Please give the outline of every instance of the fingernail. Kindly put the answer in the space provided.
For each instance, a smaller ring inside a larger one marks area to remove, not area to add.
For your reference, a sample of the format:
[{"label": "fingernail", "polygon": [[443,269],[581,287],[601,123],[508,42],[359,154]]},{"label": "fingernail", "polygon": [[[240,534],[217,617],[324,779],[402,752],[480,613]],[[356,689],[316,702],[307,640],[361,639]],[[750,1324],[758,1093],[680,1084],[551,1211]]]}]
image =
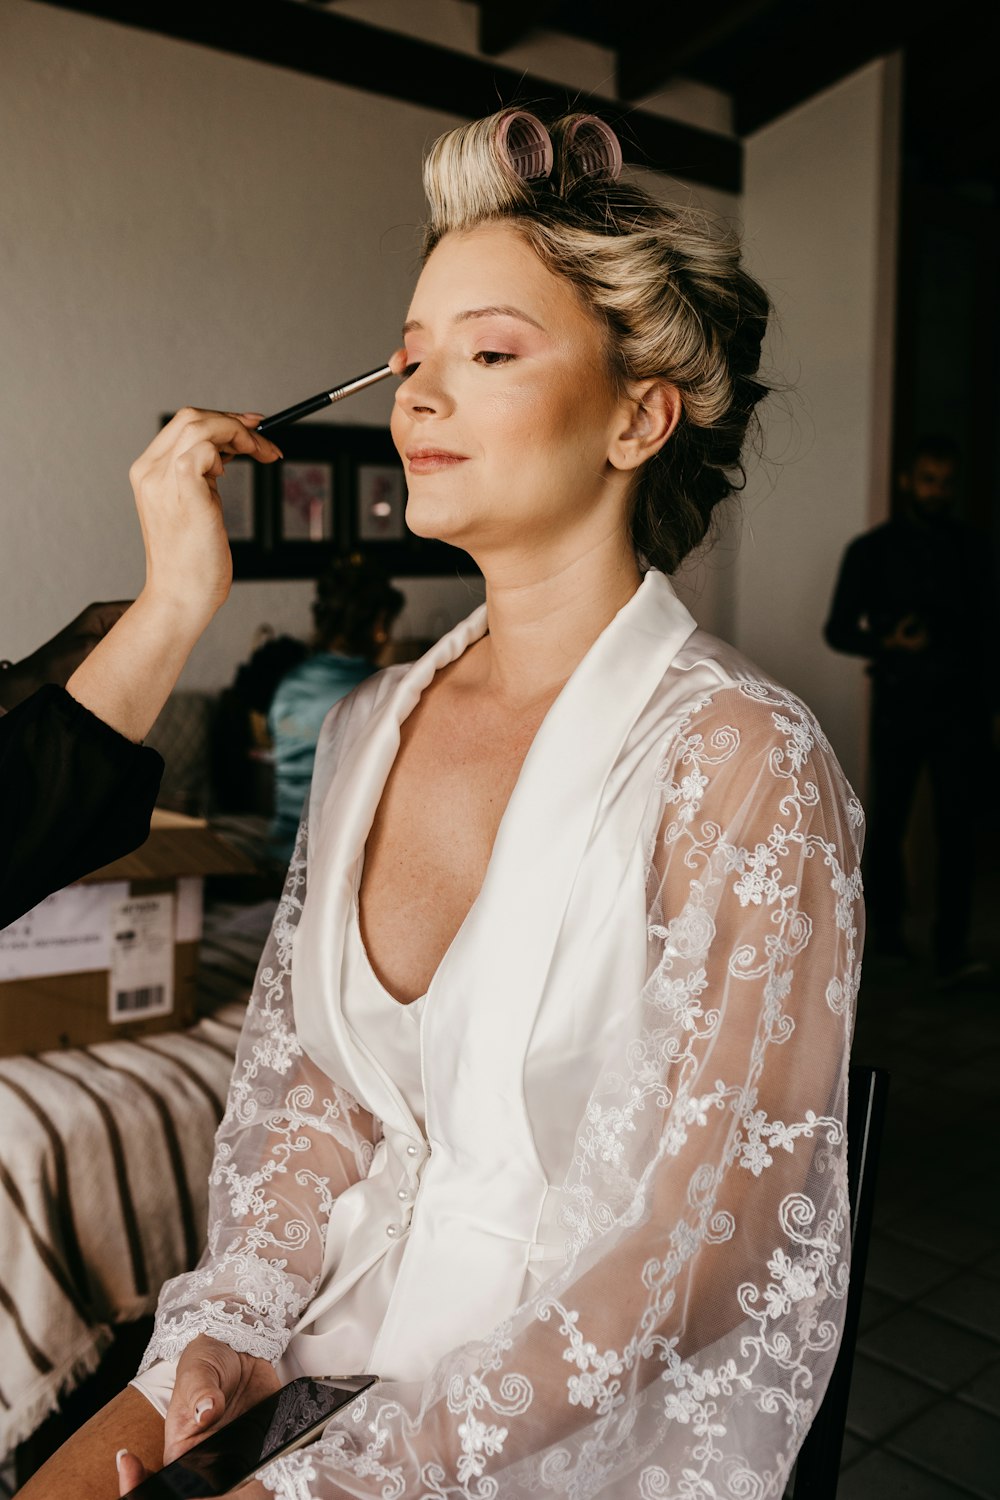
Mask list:
[{"label": "fingernail", "polygon": [[117,1451],[115,1458],[116,1468],[120,1474],[121,1468],[121,1461],[128,1453],[128,1449],[124,1447]]},{"label": "fingernail", "polygon": [[205,1415],[213,1409],[214,1401],[210,1398],[203,1398],[200,1402],[196,1404],[194,1411],[196,1422],[200,1424],[204,1415]]}]

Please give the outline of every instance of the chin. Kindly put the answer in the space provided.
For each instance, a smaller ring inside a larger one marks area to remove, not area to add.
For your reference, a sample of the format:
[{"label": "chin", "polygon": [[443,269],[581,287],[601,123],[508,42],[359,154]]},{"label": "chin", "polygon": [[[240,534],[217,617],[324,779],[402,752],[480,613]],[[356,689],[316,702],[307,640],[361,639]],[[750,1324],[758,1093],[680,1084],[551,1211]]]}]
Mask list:
[{"label": "chin", "polygon": [[415,535],[424,539],[441,541],[457,547],[465,547],[468,528],[468,518],[453,501],[435,500],[428,496],[415,498],[411,490],[405,510],[405,522],[410,531]]}]

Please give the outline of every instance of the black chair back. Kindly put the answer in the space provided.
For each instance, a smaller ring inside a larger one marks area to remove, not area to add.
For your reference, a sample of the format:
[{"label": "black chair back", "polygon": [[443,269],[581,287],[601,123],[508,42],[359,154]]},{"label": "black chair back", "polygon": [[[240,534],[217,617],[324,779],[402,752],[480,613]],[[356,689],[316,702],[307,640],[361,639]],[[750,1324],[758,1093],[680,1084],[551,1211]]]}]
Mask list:
[{"label": "black chair back", "polygon": [[846,1420],[867,1257],[873,1218],[876,1174],[890,1077],[885,1070],[856,1064],[850,1067],[848,1090],[848,1184],[851,1213],[852,1263],[841,1346],[826,1392],[798,1457],[792,1481],[791,1500],[835,1500]]}]

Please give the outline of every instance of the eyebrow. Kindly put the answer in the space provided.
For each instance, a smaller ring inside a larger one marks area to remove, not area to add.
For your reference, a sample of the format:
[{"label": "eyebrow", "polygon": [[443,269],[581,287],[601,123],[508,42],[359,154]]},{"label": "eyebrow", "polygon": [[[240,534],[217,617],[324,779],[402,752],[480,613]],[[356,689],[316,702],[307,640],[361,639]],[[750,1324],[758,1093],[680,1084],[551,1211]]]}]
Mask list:
[{"label": "eyebrow", "polygon": [[[545,331],[543,325],[522,310],[509,305],[494,305],[467,310],[457,314],[453,321],[457,323],[483,318],[501,316],[515,318],[528,323],[542,331]],[[418,320],[409,320],[402,327],[403,336],[416,329],[422,329],[423,325]]]}]

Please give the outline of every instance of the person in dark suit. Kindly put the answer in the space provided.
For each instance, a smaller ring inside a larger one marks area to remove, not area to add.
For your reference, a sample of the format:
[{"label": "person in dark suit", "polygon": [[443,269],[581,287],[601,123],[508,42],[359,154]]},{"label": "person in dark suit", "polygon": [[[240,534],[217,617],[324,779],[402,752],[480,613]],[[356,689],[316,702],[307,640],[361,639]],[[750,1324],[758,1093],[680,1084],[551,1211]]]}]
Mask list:
[{"label": "person in dark suit", "polygon": [[53,891],[137,847],[145,838],[162,771],[161,757],[142,744],[197,640],[230,593],[232,565],[216,483],[228,457],[241,453],[268,463],[281,455],[273,443],[253,430],[260,415],[207,412],[186,408],[161,430],[130,472],[146,550],[146,583],[134,603],[92,606],[31,657],[0,671],[0,750],[0,926],[6,926]]},{"label": "person in dark suit", "polygon": [[977,818],[970,809],[969,792],[983,773],[995,670],[991,639],[994,634],[991,581],[983,542],[953,512],[959,450],[949,438],[927,437],[916,443],[910,464],[899,478],[901,504],[893,518],[851,542],[844,555],[825,630],[826,641],[836,650],[868,658],[872,681],[869,833],[866,854],[866,892],[874,949],[888,956],[907,956],[903,926],[906,902],[903,845],[920,773],[926,766],[932,791],[936,841],[936,909],[932,952],[939,980],[950,983],[969,970],[967,946],[972,897]]}]

